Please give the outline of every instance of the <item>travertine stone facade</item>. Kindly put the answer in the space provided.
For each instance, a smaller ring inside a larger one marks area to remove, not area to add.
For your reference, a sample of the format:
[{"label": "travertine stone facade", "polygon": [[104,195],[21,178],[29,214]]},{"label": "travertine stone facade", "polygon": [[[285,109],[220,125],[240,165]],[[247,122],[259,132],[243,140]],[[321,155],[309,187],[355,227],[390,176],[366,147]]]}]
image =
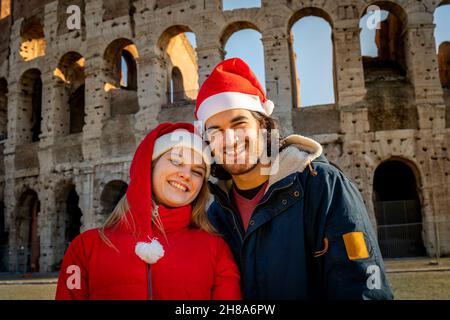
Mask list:
[{"label": "travertine stone facade", "polygon": [[[450,254],[450,115],[449,71],[450,51],[447,44],[441,46],[442,53],[439,59],[435,48],[433,12],[442,2],[435,0],[410,1],[402,0],[376,2],[381,7],[394,13],[400,21],[395,25],[401,32],[401,57],[397,59],[404,72],[361,57],[359,20],[371,2],[364,0],[262,0],[262,7],[224,11],[220,0],[131,0],[28,1],[14,0],[10,14],[0,20],[0,135],[7,138],[0,143],[0,200],[5,205],[0,239],[8,248],[1,257],[5,268],[14,271],[25,270],[27,262],[21,253],[33,239],[39,238],[38,263],[40,272],[57,269],[66,247],[70,226],[78,223],[69,216],[78,210],[70,208],[69,194],[76,195],[81,216],[81,231],[98,226],[114,201],[126,187],[130,162],[136,146],[150,128],[162,121],[193,120],[194,94],[216,64],[223,59],[225,42],[232,33],[243,28],[253,28],[261,33],[264,50],[267,94],[276,106],[275,115],[280,121],[285,135],[294,132],[314,137],[323,144],[327,157],[353,180],[361,191],[372,220],[376,227],[373,182],[376,168],[387,160],[399,160],[411,169],[416,179],[423,229],[423,242],[429,256],[435,253],[435,221],[439,221],[438,229],[441,254]],[[332,27],[334,52],[336,104],[298,109],[297,80],[293,75],[291,26],[306,15],[317,15],[327,20]],[[70,4],[78,4],[81,14],[81,30],[68,30],[65,22],[70,15],[65,11]],[[129,80],[127,88],[120,81],[120,55],[128,55]],[[170,87],[184,88],[185,94],[168,101]],[[191,48],[183,32],[195,33],[197,48]],[[175,83],[174,66],[181,71],[182,83]],[[33,222],[37,223],[37,236],[28,231]],[[74,113],[72,109],[81,104],[82,98],[85,106]],[[40,113],[34,106],[40,98],[42,103]],[[439,61],[445,61],[445,70],[439,71]],[[440,79],[446,79],[447,88],[443,87]],[[36,210],[36,222],[30,213]],[[38,199],[39,206],[32,209]]]}]

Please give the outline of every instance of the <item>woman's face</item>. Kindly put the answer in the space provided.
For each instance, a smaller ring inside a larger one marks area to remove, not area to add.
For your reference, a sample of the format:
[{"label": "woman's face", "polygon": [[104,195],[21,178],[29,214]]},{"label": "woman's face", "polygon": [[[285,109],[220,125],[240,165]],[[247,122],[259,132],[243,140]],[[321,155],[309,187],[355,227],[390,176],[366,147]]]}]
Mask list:
[{"label": "woman's face", "polygon": [[158,159],[153,168],[152,175],[152,189],[156,202],[165,206],[172,207],[180,207],[191,203],[196,198],[200,191],[203,184],[206,171],[206,167],[201,155],[189,148],[182,147],[178,147],[170,150],[165,153]]}]

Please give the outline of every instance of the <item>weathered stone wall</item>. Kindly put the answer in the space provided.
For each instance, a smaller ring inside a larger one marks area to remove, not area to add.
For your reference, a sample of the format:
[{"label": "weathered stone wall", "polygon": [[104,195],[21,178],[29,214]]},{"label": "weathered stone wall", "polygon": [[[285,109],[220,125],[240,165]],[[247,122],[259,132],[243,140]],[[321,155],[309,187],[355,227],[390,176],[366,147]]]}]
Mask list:
[{"label": "weathered stone wall", "polygon": [[[0,199],[5,205],[5,228],[9,236],[9,270],[18,270],[19,227],[18,214],[23,211],[21,197],[29,189],[37,193],[40,204],[38,223],[41,244],[40,257],[40,271],[49,271],[57,266],[64,250],[58,242],[62,235],[61,204],[66,193],[60,191],[74,186],[79,197],[82,231],[97,226],[105,219],[101,196],[108,183],[118,180],[127,183],[129,166],[135,148],[148,131],[161,121],[193,121],[193,100],[167,105],[167,87],[173,64],[163,44],[183,32],[192,31],[196,37],[196,73],[190,76],[195,91],[224,55],[224,41],[232,32],[244,27],[251,27],[261,32],[265,58],[266,89],[269,97],[276,104],[275,115],[280,121],[285,134],[294,132],[312,136],[323,144],[326,156],[353,180],[361,191],[374,225],[373,183],[375,169],[386,160],[397,159],[411,167],[416,176],[424,226],[423,238],[428,254],[434,254],[435,231],[432,221],[440,221],[439,233],[442,254],[450,254],[450,163],[449,98],[448,89],[443,93],[440,81],[434,36],[433,13],[439,2],[434,0],[412,1],[403,0],[387,1],[389,9],[402,10],[406,18],[403,22],[404,73],[397,73],[389,64],[363,63],[359,39],[359,20],[370,1],[354,0],[296,1],[264,0],[261,8],[241,9],[222,12],[220,0],[168,1],[143,0],[25,1],[15,0],[11,16],[0,20],[0,76],[7,82],[7,140],[2,144],[0,179]],[[292,56],[289,29],[301,16],[316,14],[327,19],[332,27],[334,50],[336,101],[334,105],[294,109],[296,80],[292,81]],[[63,56],[73,51],[84,58],[85,110],[85,124],[81,133],[68,134],[63,121],[68,102],[60,96],[64,85],[54,73]],[[23,138],[30,129],[23,116],[29,103],[24,98],[22,76],[29,70],[39,70],[42,87],[42,120],[39,141],[33,142]],[[107,48],[118,54],[125,46],[131,44],[136,48],[136,90],[110,89],[111,69]],[[44,54],[38,54],[27,61],[20,55],[24,21],[40,20],[45,47]],[[69,30],[65,27],[66,5],[80,4],[82,13],[82,30]],[[193,59],[184,57],[181,64]]]}]

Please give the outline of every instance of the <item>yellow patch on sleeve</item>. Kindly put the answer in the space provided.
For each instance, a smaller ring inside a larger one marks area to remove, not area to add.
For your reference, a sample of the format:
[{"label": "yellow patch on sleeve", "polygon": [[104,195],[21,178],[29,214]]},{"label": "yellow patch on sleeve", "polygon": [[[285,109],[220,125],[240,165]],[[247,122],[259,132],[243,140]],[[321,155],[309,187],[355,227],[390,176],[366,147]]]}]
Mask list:
[{"label": "yellow patch on sleeve", "polygon": [[351,232],[343,235],[343,237],[347,253],[350,260],[365,259],[369,257],[369,255],[365,240],[364,239],[364,232]]}]

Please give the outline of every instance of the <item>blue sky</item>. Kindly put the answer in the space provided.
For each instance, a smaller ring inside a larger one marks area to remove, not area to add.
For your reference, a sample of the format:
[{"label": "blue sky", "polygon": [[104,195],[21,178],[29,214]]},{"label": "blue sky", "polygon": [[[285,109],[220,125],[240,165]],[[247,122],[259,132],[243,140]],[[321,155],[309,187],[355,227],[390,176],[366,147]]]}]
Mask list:
[{"label": "blue sky", "polygon": [[[307,106],[334,103],[332,60],[331,28],[323,18],[310,16],[297,21],[293,26],[292,30],[294,37],[294,49],[297,56],[296,61],[297,71],[300,81],[301,106]],[[240,57],[249,64],[265,89],[265,76],[264,55],[260,32],[249,29],[245,29],[235,33],[230,37],[225,46],[226,54],[225,58]],[[438,8],[435,13],[436,31],[435,29],[436,48],[444,41],[450,41],[450,4]],[[377,49],[374,42],[375,30],[368,30],[366,23],[367,15],[361,19],[361,46],[362,54],[366,56],[377,56]],[[223,10],[230,10],[238,8],[259,7],[261,2],[257,0],[223,0]],[[191,33],[186,34],[195,48],[195,36]],[[385,10],[380,16],[383,21],[388,14]]]}]

